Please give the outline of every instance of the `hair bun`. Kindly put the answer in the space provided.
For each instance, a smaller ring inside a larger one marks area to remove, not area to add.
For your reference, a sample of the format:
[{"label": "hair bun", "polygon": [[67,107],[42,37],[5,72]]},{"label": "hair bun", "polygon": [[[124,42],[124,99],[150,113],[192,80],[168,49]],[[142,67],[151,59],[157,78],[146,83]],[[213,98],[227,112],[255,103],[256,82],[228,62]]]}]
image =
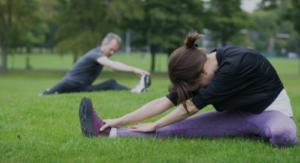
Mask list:
[{"label": "hair bun", "polygon": [[185,40],[184,43],[187,48],[194,48],[195,46],[195,41],[200,38],[204,37],[204,35],[200,34],[197,33],[197,31],[195,32],[187,35]]}]

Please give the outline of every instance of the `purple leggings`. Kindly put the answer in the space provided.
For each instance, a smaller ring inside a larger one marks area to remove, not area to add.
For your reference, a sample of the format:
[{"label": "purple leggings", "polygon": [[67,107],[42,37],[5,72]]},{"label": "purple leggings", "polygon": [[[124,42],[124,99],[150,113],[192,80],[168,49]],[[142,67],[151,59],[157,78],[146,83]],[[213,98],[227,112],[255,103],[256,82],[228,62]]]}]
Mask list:
[{"label": "purple leggings", "polygon": [[223,112],[212,111],[200,114],[190,117],[183,120],[158,129],[156,132],[147,133],[137,132],[132,132],[128,129],[122,128],[117,129],[117,136],[132,136],[155,137],[173,137],[177,136],[192,137],[210,137],[233,136],[244,136],[257,135],[275,145],[282,146],[299,145],[299,140],[296,135],[297,133],[297,128],[293,120],[289,117],[278,111],[266,111],[259,114],[253,114],[248,112],[242,111],[231,111]]}]

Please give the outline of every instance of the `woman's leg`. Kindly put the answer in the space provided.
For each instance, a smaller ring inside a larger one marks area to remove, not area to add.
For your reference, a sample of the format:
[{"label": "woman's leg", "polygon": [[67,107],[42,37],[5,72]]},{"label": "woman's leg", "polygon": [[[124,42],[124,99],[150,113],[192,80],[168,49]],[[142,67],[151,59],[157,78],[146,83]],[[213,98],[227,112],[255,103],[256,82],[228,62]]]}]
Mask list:
[{"label": "woman's leg", "polygon": [[116,136],[133,136],[156,137],[172,137],[176,136],[193,137],[210,137],[231,136],[254,135],[252,134],[258,135],[265,139],[270,139],[270,143],[281,146],[295,145],[299,144],[299,139],[296,137],[297,129],[292,119],[277,111],[272,111],[264,112],[260,114],[254,114],[246,112],[240,111],[232,111],[222,112],[212,111],[191,117],[190,117],[179,122],[163,127],[159,129],[155,132],[150,133],[134,132],[130,132],[129,129],[116,129]]},{"label": "woman's leg", "polygon": [[237,128],[248,126],[247,122],[240,116],[235,112],[223,112],[211,111],[204,113],[191,117],[187,118],[179,122],[160,128],[156,132],[150,133],[130,132],[129,129],[117,129],[117,136],[127,136],[132,135],[134,136],[139,135],[147,137],[155,136],[160,137],[172,137],[176,136],[193,137],[203,136],[204,137],[218,137],[223,136],[244,135],[248,135],[249,133],[242,131]]},{"label": "woman's leg", "polygon": [[93,91],[104,90],[131,90],[127,87],[119,84],[113,79],[111,79],[109,80],[104,82],[96,85],[92,85],[86,86],[82,88],[81,87],[81,91],[89,92]]},{"label": "woman's leg", "polygon": [[263,112],[257,116],[251,116],[245,119],[250,122],[255,122],[255,123],[259,128],[259,130],[258,135],[264,139],[265,140],[269,140],[271,144],[282,146],[299,145],[299,140],[296,136],[297,132],[297,128],[292,118],[289,117],[278,111],[266,111],[264,112]]}]

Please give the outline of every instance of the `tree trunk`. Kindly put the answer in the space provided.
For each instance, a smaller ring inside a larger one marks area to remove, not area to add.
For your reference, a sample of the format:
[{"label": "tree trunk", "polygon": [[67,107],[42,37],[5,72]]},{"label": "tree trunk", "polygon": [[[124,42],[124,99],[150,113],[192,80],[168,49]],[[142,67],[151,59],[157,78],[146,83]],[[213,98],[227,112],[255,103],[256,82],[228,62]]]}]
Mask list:
[{"label": "tree trunk", "polygon": [[40,46],[39,49],[39,53],[42,54],[43,52],[43,46]]},{"label": "tree trunk", "polygon": [[30,59],[28,55],[26,58],[25,70],[26,68],[27,70],[31,69],[30,63]]},{"label": "tree trunk", "polygon": [[226,44],[228,40],[228,33],[227,35],[228,31],[227,29],[226,31],[227,27],[225,24],[225,26],[222,30],[221,33],[222,31],[221,36],[221,43],[222,45],[220,46],[226,46]]},{"label": "tree trunk", "polygon": [[222,35],[221,42],[222,47],[225,46],[226,46],[226,42],[227,42],[226,36]]},{"label": "tree trunk", "polygon": [[54,52],[54,47],[51,47],[50,49],[50,53],[53,54]]},{"label": "tree trunk", "polygon": [[168,59],[172,53],[173,53],[174,49],[168,48],[167,47],[166,53],[167,51]]},{"label": "tree trunk", "polygon": [[1,45],[2,55],[2,62],[1,71],[3,72],[7,72],[7,57],[6,46],[3,42]]},{"label": "tree trunk", "polygon": [[18,52],[16,53],[22,54],[23,52],[23,47],[18,47]]},{"label": "tree trunk", "polygon": [[168,62],[171,55],[174,51],[174,49],[169,48],[168,47],[166,51],[167,53],[168,58],[167,61],[167,73],[168,71]]},{"label": "tree trunk", "polygon": [[151,57],[151,70],[149,71],[154,72],[155,70],[155,59],[156,49],[156,45],[152,44],[150,45]]},{"label": "tree trunk", "polygon": [[31,48],[30,47],[26,47],[26,53],[29,54],[31,53]]},{"label": "tree trunk", "polygon": [[77,60],[77,55],[76,54],[72,55],[74,56],[74,65]]}]

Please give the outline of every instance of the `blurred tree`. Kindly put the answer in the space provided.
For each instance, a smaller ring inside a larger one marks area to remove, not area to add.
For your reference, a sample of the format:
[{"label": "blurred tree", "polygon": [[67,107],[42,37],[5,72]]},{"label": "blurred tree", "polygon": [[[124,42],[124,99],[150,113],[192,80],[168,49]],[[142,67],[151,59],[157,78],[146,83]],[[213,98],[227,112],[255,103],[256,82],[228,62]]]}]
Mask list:
[{"label": "blurred tree", "polygon": [[[288,43],[288,47],[287,45],[288,50],[289,50],[293,49],[294,50],[292,51],[297,51],[299,55],[300,53],[299,45],[300,37],[300,1],[298,0],[291,0],[287,1],[289,2],[287,9],[287,11],[282,15],[282,19],[284,20],[288,20],[292,22],[295,30],[299,33],[298,34],[295,38],[295,33],[292,33],[290,34],[294,34]],[[299,75],[300,73],[300,63],[299,65]],[[294,48],[295,46],[295,50],[294,49],[293,46]],[[300,56],[299,57],[300,59]]]},{"label": "blurred tree", "polygon": [[205,27],[212,31],[212,39],[217,40],[215,41],[220,41],[222,45],[223,46],[227,45],[228,41],[231,41],[233,37],[240,33],[240,30],[245,29],[255,28],[256,27],[253,21],[249,15],[249,14],[243,11],[242,10],[240,6],[241,6],[241,0],[210,0],[207,4],[207,16],[205,19]]},{"label": "blurred tree", "polygon": [[294,28],[299,34],[300,32],[300,1],[298,0],[289,0],[288,3],[289,1],[286,12],[284,13],[283,14],[282,19],[291,21],[292,23],[293,21]]},{"label": "blurred tree", "polygon": [[146,0],[143,1],[142,10],[144,11],[143,15],[143,19],[126,20],[123,24],[126,28],[129,28],[136,32],[140,37],[136,38],[135,43],[146,45],[150,45],[151,59],[151,66],[150,71],[153,72],[155,71],[155,55],[158,50],[162,45],[166,50],[169,56],[174,50],[183,45],[184,38],[188,32],[193,30],[197,30],[201,31],[203,26],[203,2],[199,0],[191,0],[187,1],[183,0]]},{"label": "blurred tree", "polygon": [[287,41],[286,48],[288,52],[297,52],[299,56],[300,54],[300,45],[299,47],[300,40],[300,36],[298,32],[292,30],[290,33],[290,36],[288,40]]},{"label": "blurred tree", "polygon": [[59,0],[59,8],[60,14],[58,15],[57,20],[59,27],[57,31],[56,36],[60,41],[57,48],[60,54],[71,53],[74,55],[74,63],[77,59],[77,55],[81,54],[81,55],[85,53],[93,47],[100,43],[100,38],[102,37],[101,32],[101,27],[105,26],[103,22],[105,21],[105,8],[107,5],[104,1],[88,0],[84,1],[78,0],[74,0],[70,1],[66,0]]},{"label": "blurred tree", "polygon": [[[274,40],[276,36],[278,29],[278,23],[277,25],[278,16],[273,12],[261,10],[257,11],[255,11],[252,15],[253,19],[256,24],[258,28],[258,29],[254,31],[255,32],[251,34],[253,35],[254,46],[253,48],[258,51],[262,52],[267,50],[271,46],[270,44],[271,40]],[[272,52],[273,48],[272,48],[268,50],[271,50]]]},{"label": "blurred tree", "polygon": [[[292,0],[270,1],[264,0],[259,5],[259,9],[252,14],[253,19],[259,28],[254,32],[253,37],[254,48],[257,50],[262,52],[267,50],[272,51],[276,51],[279,56],[285,57],[287,55],[284,51],[288,52],[289,51],[298,51],[299,47],[296,40],[298,40],[299,36],[293,29],[293,25],[300,21],[289,21],[289,13],[287,9],[292,5]],[[270,45],[273,44],[273,46]]]},{"label": "blurred tree", "polygon": [[117,31],[122,19],[125,18],[135,17],[135,16],[139,17],[138,13],[139,9],[135,0],[88,0],[83,1],[81,0],[59,0],[59,9],[60,13],[57,18],[59,26],[58,30],[56,34],[57,38],[61,40],[58,44],[58,49],[61,54],[70,53],[74,54],[74,63],[77,59],[77,56],[85,54],[88,51],[101,43],[101,39],[108,33],[113,31]]},{"label": "blurred tree", "polygon": [[18,45],[18,43],[26,43],[29,47],[32,43],[42,41],[42,36],[41,34],[44,29],[45,31],[42,18],[40,14],[39,5],[36,0],[21,0],[23,1],[15,0],[0,0],[0,44],[2,52],[2,62],[1,71],[7,71],[7,52],[8,48],[11,48]]},{"label": "blurred tree", "polygon": [[45,41],[44,43],[39,45],[41,48],[44,47],[49,48],[51,49],[51,53],[53,53],[53,50],[57,43],[57,41],[55,38],[55,32],[57,31],[58,27],[58,25],[55,19],[56,16],[57,18],[58,10],[58,1],[56,0],[37,0],[39,3],[41,7],[41,11],[47,25],[48,29],[46,33],[45,34]]},{"label": "blurred tree", "polygon": [[283,1],[286,1],[284,0],[262,0],[259,4],[259,9],[266,10],[266,11],[270,10],[274,10],[275,9],[279,6],[281,5],[279,4]]}]

